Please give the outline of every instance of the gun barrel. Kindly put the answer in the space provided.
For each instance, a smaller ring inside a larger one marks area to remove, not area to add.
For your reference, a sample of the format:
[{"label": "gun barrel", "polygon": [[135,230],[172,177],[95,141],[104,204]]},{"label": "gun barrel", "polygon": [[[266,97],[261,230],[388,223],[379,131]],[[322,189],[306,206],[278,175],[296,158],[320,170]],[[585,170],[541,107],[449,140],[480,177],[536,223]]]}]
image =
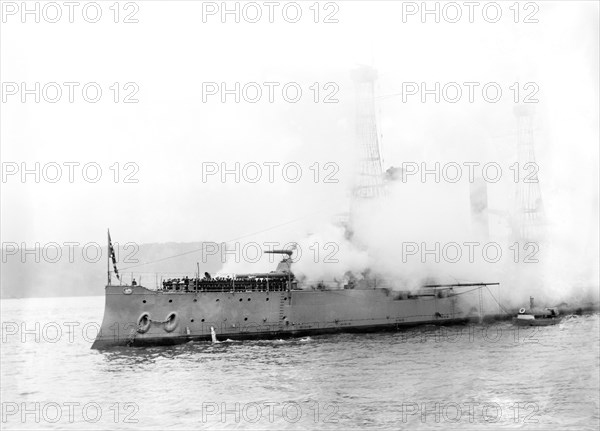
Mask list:
[{"label": "gun barrel", "polygon": [[290,256],[294,253],[293,252],[292,250],[265,250],[264,253],[275,254],[286,254],[289,256]]},{"label": "gun barrel", "polygon": [[500,285],[499,281],[494,283],[466,283],[444,284],[436,284],[424,285],[423,287],[435,288],[440,287],[464,287],[483,286]]}]

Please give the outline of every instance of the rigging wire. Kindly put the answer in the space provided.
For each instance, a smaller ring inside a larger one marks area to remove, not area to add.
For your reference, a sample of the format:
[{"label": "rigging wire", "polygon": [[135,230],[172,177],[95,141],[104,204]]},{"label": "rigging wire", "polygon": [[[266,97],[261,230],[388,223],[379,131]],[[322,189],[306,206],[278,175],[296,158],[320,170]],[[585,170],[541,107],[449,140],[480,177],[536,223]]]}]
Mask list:
[{"label": "rigging wire", "polygon": [[[223,243],[226,244],[245,238],[260,234],[286,225],[292,224],[299,221],[307,218],[314,215],[324,212],[328,210],[321,210],[280,224],[258,231],[243,235],[229,240]],[[134,268],[151,264],[160,262],[182,256],[199,252],[204,250],[205,244],[204,242],[201,248],[196,249],[170,256],[169,256],[152,261],[143,262],[138,264],[119,269],[122,272]]]},{"label": "rigging wire", "polygon": [[503,311],[507,314],[513,314],[509,312],[508,312],[496,298],[491,291],[488,286],[485,286],[488,291],[494,300]]}]

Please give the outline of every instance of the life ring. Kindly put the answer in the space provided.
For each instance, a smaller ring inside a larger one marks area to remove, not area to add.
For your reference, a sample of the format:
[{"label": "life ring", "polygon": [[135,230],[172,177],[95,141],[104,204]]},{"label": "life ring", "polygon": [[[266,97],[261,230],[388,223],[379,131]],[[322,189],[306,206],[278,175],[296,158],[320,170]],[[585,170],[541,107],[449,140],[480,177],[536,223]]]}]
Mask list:
[{"label": "life ring", "polygon": [[138,325],[137,332],[142,334],[147,332],[149,329],[151,325],[151,321],[149,313],[145,312],[143,313],[142,313],[138,319]]},{"label": "life ring", "polygon": [[526,310],[525,308],[520,308],[519,313],[520,314],[524,314]]},{"label": "life ring", "polygon": [[175,330],[178,324],[178,322],[177,313],[173,312],[171,313],[170,313],[165,321],[164,329],[168,332],[171,332]]}]

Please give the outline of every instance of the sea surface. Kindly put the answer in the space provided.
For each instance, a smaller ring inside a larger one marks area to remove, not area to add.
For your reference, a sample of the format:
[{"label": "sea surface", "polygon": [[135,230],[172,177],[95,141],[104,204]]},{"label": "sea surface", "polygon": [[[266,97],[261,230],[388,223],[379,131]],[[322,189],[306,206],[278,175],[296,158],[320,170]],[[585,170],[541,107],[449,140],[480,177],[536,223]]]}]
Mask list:
[{"label": "sea surface", "polygon": [[171,347],[127,348],[99,351],[89,349],[102,320],[104,297],[21,299],[2,300],[1,386],[2,429],[266,429],[270,430],[395,429],[550,429],[597,430],[599,426],[600,315],[569,316],[559,325],[540,328],[517,328],[507,321],[488,325],[451,326],[447,328],[425,327],[390,333],[325,335],[288,340],[197,342]]}]

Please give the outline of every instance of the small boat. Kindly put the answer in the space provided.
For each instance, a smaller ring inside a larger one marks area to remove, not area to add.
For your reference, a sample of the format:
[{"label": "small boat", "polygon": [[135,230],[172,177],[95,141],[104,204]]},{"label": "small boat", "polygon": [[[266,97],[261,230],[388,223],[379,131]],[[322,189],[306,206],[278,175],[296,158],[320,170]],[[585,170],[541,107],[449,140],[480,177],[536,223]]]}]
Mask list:
[{"label": "small boat", "polygon": [[518,315],[513,320],[513,324],[520,326],[546,326],[559,324],[562,318],[559,315],[558,309],[554,307],[547,307],[543,309],[534,309],[534,298],[530,297],[530,309],[521,308]]}]

